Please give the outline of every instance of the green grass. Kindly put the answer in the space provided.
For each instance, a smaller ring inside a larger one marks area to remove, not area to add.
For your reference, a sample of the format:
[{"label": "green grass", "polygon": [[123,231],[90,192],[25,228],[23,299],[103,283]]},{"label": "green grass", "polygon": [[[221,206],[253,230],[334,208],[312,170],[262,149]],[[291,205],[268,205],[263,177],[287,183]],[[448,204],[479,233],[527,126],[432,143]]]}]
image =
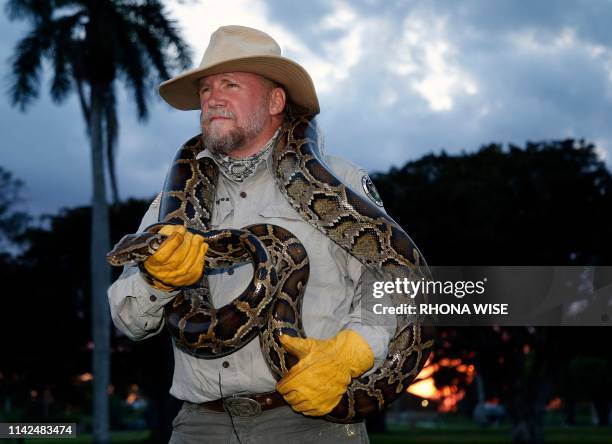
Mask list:
[{"label": "green grass", "polygon": [[[510,427],[504,426],[497,428],[480,428],[476,426],[466,425],[464,426],[443,426],[431,429],[422,428],[402,429],[395,428],[384,434],[370,434],[371,444],[398,444],[402,443],[419,444],[511,444]],[[612,427],[602,428],[582,426],[583,427],[551,427],[545,429],[545,442],[551,444],[612,444]]]}]

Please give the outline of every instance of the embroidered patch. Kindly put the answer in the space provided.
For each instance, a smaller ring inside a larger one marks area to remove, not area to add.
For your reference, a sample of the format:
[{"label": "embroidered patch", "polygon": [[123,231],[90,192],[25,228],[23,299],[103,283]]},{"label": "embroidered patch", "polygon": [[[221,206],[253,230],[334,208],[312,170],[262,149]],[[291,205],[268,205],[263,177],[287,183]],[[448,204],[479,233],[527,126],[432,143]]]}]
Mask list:
[{"label": "embroidered patch", "polygon": [[374,184],[370,178],[366,173],[362,178],[362,186],[367,196],[379,207],[383,207],[383,203],[377,190]]}]

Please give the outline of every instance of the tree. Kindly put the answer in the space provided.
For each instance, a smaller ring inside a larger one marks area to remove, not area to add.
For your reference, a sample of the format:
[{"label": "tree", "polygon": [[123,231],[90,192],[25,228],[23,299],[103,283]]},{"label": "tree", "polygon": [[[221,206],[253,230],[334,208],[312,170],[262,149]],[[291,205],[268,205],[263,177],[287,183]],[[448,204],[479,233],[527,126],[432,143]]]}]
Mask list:
[{"label": "tree", "polygon": [[496,144],[487,145],[472,153],[427,155],[400,168],[392,168],[388,173],[372,175],[388,211],[404,227],[423,251],[430,265],[460,264],[465,265],[608,265],[612,260],[612,253],[601,240],[612,236],[612,175],[597,155],[594,145],[568,139],[560,141],[528,142],[524,148],[512,145],[506,149]]},{"label": "tree", "polygon": [[23,182],[19,179],[14,177],[12,173],[0,167],[0,254],[6,254],[8,250],[13,243],[14,238],[19,235],[26,226],[29,218],[26,213],[17,209],[22,200],[21,192],[23,188]]},{"label": "tree", "polygon": [[109,248],[109,228],[105,178],[105,156],[115,202],[118,198],[114,166],[115,147],[118,133],[116,83],[121,79],[135,100],[139,119],[144,120],[147,116],[147,92],[154,82],[170,77],[169,72],[175,68],[185,68],[191,63],[187,45],[180,37],[176,24],[168,18],[161,1],[141,0],[10,0],[6,5],[6,12],[11,20],[28,20],[32,27],[28,34],[17,43],[12,59],[12,80],[10,91],[12,103],[24,110],[39,94],[43,58],[48,60],[53,68],[50,92],[52,99],[59,104],[72,92],[76,90],[90,143],[93,186],[90,260],[93,338],[95,346],[93,358],[94,382],[94,442],[108,442],[108,400],[106,391],[109,381],[110,354],[109,347],[110,318],[106,298],[106,291],[110,283],[110,272],[104,257]]}]

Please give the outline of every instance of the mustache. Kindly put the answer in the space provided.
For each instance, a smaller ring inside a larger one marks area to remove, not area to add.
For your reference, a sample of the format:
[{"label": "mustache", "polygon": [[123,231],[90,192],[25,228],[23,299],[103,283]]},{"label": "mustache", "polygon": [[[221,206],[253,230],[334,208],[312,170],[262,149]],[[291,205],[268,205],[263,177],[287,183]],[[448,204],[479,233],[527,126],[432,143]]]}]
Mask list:
[{"label": "mustache", "polygon": [[210,120],[215,117],[219,117],[235,119],[235,115],[229,110],[225,108],[211,108],[205,113],[201,113],[200,120],[201,125],[210,123]]}]

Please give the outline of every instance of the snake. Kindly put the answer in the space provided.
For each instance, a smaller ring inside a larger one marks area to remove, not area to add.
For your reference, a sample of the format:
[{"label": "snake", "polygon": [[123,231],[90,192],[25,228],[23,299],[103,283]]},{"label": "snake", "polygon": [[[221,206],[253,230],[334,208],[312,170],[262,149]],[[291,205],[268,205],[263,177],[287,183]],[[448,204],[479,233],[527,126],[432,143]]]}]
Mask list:
[{"label": "snake", "polygon": [[[309,263],[305,248],[295,236],[284,228],[269,224],[252,225],[239,230],[209,230],[219,171],[210,157],[196,158],[203,148],[201,134],[186,142],[177,152],[165,181],[160,204],[159,221],[143,232],[124,236],[106,256],[110,265],[140,264],[155,253],[166,237],[157,231],[165,224],[181,224],[194,233],[201,234],[209,245],[205,268],[222,268],[250,261],[254,264],[254,276],[245,291],[226,306],[216,309],[211,305],[205,272],[197,285],[182,289],[173,300],[164,307],[165,322],[179,349],[194,356],[205,359],[216,358],[236,351],[258,336],[263,355],[273,376],[279,381],[298,360],[282,347],[280,334],[306,338],[301,319],[301,307],[309,273]],[[383,209],[352,189],[336,176],[326,163],[323,155],[320,133],[314,116],[305,114],[290,117],[282,126],[271,153],[274,179],[281,193],[302,218],[352,256],[380,279],[393,280],[397,279],[426,280],[432,278],[428,266],[412,239]],[[395,331],[389,342],[386,358],[376,369],[352,380],[340,401],[325,418],[330,421],[344,423],[357,422],[384,409],[404,392],[421,371],[434,347],[435,328],[421,315],[397,314]],[[408,302],[404,295],[392,294],[391,299],[395,306]],[[410,303],[418,304],[427,297],[419,293]]]}]

